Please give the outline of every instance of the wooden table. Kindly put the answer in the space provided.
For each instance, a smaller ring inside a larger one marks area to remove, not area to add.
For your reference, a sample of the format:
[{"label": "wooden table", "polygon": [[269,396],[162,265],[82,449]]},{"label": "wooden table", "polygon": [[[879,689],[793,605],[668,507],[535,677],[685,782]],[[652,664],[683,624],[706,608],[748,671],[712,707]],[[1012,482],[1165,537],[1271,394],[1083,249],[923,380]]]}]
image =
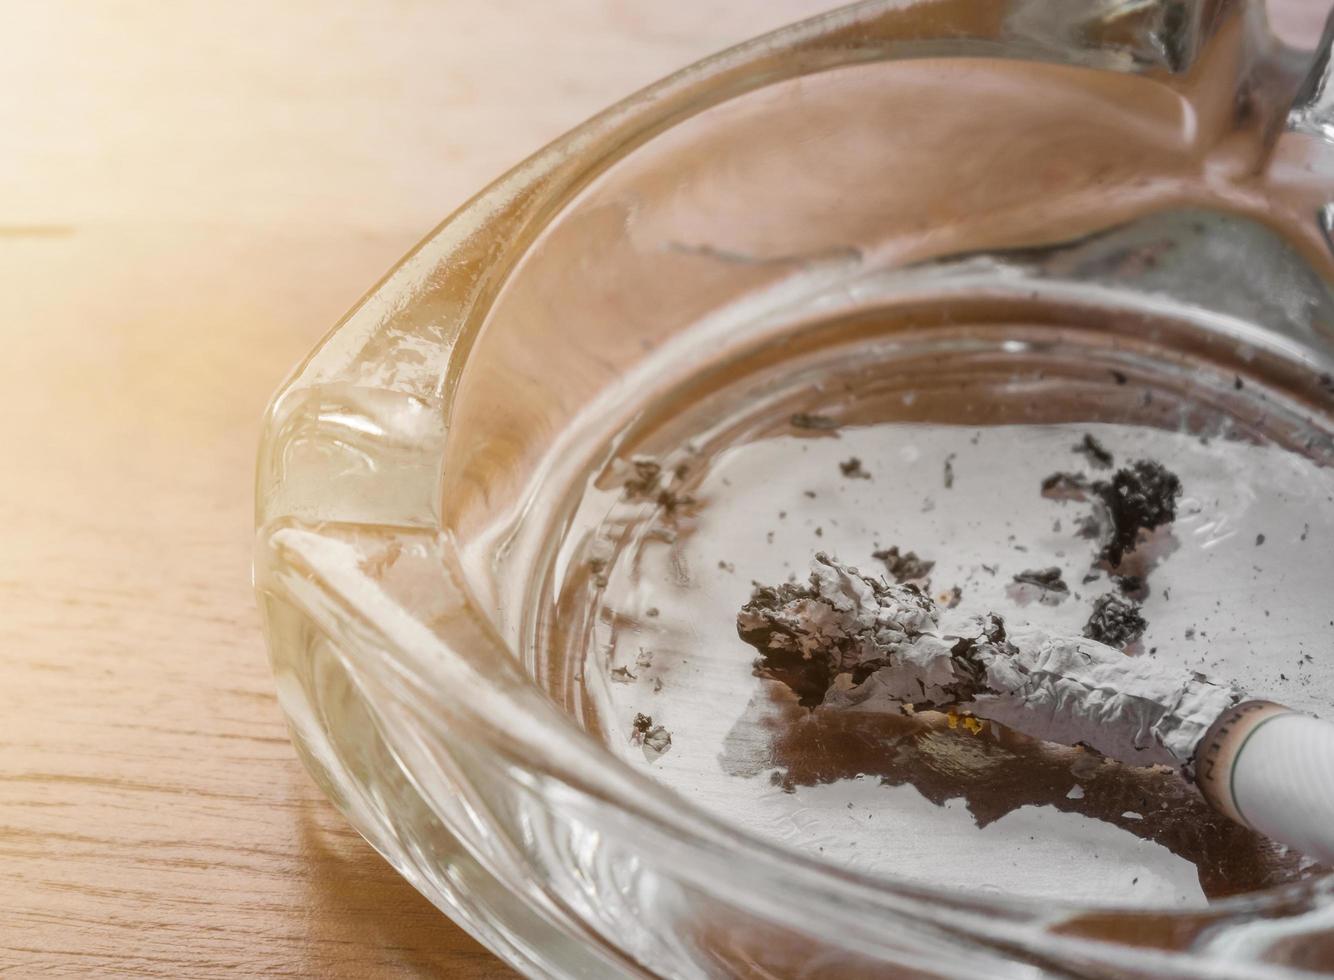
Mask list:
[{"label": "wooden table", "polygon": [[[474,189],[602,105],[715,48],[830,5],[812,0],[560,0],[393,0],[236,0],[227,4],[188,0],[10,0],[0,35],[0,402],[4,420],[0,515],[0,976],[439,975],[462,978],[512,975],[402,882],[341,820],[297,765],[276,707],[249,581],[253,458],[262,407],[287,370],[390,264]],[[1293,4],[1289,32],[1312,37],[1323,2]]]}]

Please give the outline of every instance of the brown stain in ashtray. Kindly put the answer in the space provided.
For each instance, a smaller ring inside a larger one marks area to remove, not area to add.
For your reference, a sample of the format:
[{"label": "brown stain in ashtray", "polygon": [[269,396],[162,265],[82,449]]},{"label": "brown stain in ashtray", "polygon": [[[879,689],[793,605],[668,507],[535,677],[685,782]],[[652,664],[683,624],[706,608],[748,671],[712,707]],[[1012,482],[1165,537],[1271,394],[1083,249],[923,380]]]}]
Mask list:
[{"label": "brown stain in ashtray", "polygon": [[[891,786],[910,785],[935,805],[962,798],[979,829],[1024,806],[1045,806],[1103,821],[1160,845],[1196,866],[1203,892],[1211,899],[1253,891],[1293,879],[1300,858],[1214,812],[1180,776],[1166,769],[1128,767],[1080,749],[1043,743],[990,724],[976,736],[961,726],[952,730],[938,712],[909,716],[888,712],[802,707],[788,688],[767,680],[725,740],[720,762],[725,771],[739,777],[758,778],[766,772],[787,791],[866,775]],[[1074,787],[1082,787],[1082,798],[1068,797]]]}]

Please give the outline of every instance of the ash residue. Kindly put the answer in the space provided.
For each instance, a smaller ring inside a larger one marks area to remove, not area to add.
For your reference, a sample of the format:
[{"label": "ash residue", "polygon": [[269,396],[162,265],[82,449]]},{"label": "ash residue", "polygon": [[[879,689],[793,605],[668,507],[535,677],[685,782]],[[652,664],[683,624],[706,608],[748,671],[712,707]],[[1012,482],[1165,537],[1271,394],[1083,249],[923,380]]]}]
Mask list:
[{"label": "ash residue", "polygon": [[647,758],[652,761],[659,757],[671,748],[672,736],[664,726],[654,724],[652,717],[638,712],[633,720],[630,739],[633,744],[641,745]]},{"label": "ash residue", "polygon": [[1172,522],[1176,515],[1176,502],[1182,492],[1180,480],[1160,463],[1150,460],[1138,460],[1115,472],[1110,480],[1090,481],[1084,475],[1065,472],[1052,473],[1041,482],[1042,496],[1056,500],[1087,500],[1091,496],[1101,503],[1101,514],[1082,523],[1083,533],[1100,538],[1103,544],[1098,557],[1115,569],[1127,554],[1135,549],[1141,531],[1150,531]]},{"label": "ash residue", "polygon": [[793,691],[802,705],[811,708],[823,702],[836,676],[848,673],[856,685],[887,664],[896,645],[935,626],[935,605],[912,585],[894,585],[866,576],[819,553],[808,582],[755,587],[751,597],[737,615],[738,635],[761,654],[754,667],[758,675],[781,681]]},{"label": "ash residue", "polygon": [[599,588],[605,588],[608,584],[609,580],[607,574],[608,563],[607,559],[600,556],[591,556],[587,561],[592,581],[595,586]]},{"label": "ash residue", "polygon": [[660,491],[656,498],[656,503],[667,514],[675,514],[678,509],[689,506],[695,502],[691,496],[684,494],[673,488],[668,488]]},{"label": "ash residue", "polygon": [[834,676],[836,651],[820,645],[810,649],[800,625],[785,621],[784,610],[789,603],[818,601],[818,591],[796,583],[785,583],[777,586],[757,586],[748,602],[742,607],[737,620],[738,636],[761,653],[755,664],[755,674],[782,682],[794,692],[803,706],[814,707],[822,702]]},{"label": "ash residue", "polygon": [[1140,602],[1147,598],[1148,594],[1147,584],[1143,576],[1137,575],[1112,576],[1119,590],[1124,596]]},{"label": "ash residue", "polygon": [[1101,595],[1095,602],[1092,613],[1084,628],[1083,635],[1113,648],[1122,649],[1140,639],[1148,625],[1139,611],[1139,606],[1112,593]]},{"label": "ash residue", "polygon": [[861,460],[857,457],[853,456],[847,460],[839,463],[839,467],[843,476],[850,479],[871,479],[871,474],[864,469]]},{"label": "ash residue", "polygon": [[1024,570],[1013,576],[1014,583],[1037,586],[1046,592],[1058,593],[1063,595],[1069,593],[1069,589],[1063,578],[1061,568],[1054,566],[1045,568]]},{"label": "ash residue", "polygon": [[1179,478],[1156,461],[1139,460],[1116,472],[1110,481],[1098,481],[1091,487],[1106,509],[1110,526],[1100,555],[1113,567],[1117,567],[1127,552],[1134,550],[1141,531],[1150,531],[1172,522],[1176,515],[1176,502],[1183,492]]},{"label": "ash residue", "polygon": [[1130,765],[1187,765],[1201,733],[1219,712],[1243,698],[1241,690],[1145,657],[1137,663],[1103,639],[1128,644],[1142,628],[1135,608],[1115,595],[1099,604],[1099,616],[1089,625],[1102,639],[1071,637],[1026,624],[1012,630],[994,613],[957,621],[962,632],[943,631],[937,605],[911,585],[888,585],[822,554],[816,556],[808,583],[757,588],[735,619],[739,636],[759,652],[755,673],[787,685],[803,708],[894,708],[906,714],[951,708],[964,715],[976,715],[1027,736],[1066,745],[1081,745]]},{"label": "ash residue", "polygon": [[813,413],[799,412],[790,416],[789,423],[793,428],[801,430],[828,431],[836,430],[840,427],[840,423],[832,417]]},{"label": "ash residue", "polygon": [[1086,433],[1081,441],[1072,447],[1072,451],[1082,454],[1088,459],[1090,465],[1096,468],[1106,469],[1112,467],[1114,460],[1114,456],[1103,444],[1090,434]]},{"label": "ash residue", "polygon": [[662,467],[657,461],[646,457],[635,457],[630,462],[632,474],[623,482],[622,489],[627,500],[642,500],[651,498],[659,491],[662,472]]},{"label": "ash residue", "polygon": [[[1142,531],[1151,531],[1175,521],[1177,500],[1183,494],[1180,479],[1159,462],[1141,459],[1116,471],[1109,480],[1091,481],[1080,473],[1056,472],[1044,479],[1041,486],[1043,496],[1053,500],[1095,500],[1094,513],[1079,520],[1079,534],[1100,541],[1097,560],[1113,572],[1137,546]],[[1143,573],[1111,576],[1124,598],[1112,594],[1097,599],[1083,635],[1120,649],[1140,638],[1147,627],[1137,602],[1147,598],[1148,586]],[[1111,464],[1111,454],[1089,434],[1073,449],[1086,455],[1093,465]],[[1096,576],[1084,578],[1085,585]]]},{"label": "ash residue", "polygon": [[902,554],[898,546],[891,547],[873,552],[873,557],[883,562],[890,576],[899,584],[911,582],[927,582],[936,562],[920,558],[913,550]]},{"label": "ash residue", "polygon": [[635,457],[630,460],[631,474],[622,482],[622,492],[624,499],[630,502],[652,501],[669,515],[694,502],[690,496],[682,492],[681,487],[688,474],[688,466],[684,463],[677,465],[668,476],[665,472],[663,466],[657,461],[649,457]]},{"label": "ash residue", "polygon": [[1041,484],[1041,491],[1043,496],[1055,500],[1076,500],[1081,501],[1087,499],[1090,486],[1088,479],[1081,474],[1077,474],[1065,472],[1056,472],[1045,478]]}]

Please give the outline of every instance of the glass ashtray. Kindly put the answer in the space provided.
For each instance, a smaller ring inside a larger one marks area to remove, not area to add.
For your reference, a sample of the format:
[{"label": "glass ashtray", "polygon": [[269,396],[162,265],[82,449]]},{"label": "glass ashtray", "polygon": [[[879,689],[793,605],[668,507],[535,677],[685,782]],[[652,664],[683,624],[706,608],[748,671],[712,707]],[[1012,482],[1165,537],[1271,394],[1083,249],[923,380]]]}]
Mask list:
[{"label": "glass ashtray", "polygon": [[[484,190],[403,260],[296,370],[269,408],[258,465],[256,576],[281,704],[303,763],[348,819],[420,892],[518,970],[537,977],[1283,977],[1334,970],[1334,873],[1215,814],[1177,771],[1121,764],[965,717],[813,702],[793,680],[761,668],[736,623],[755,585],[802,581],[817,553],[918,586],[942,606],[1078,633],[1103,596],[1132,596],[1144,623],[1124,652],[1178,665],[1319,715],[1334,705],[1334,547],[1334,117],[1325,85],[1329,58],[1279,46],[1255,3],[1222,0],[881,2],[843,8],[702,61],[597,116]],[[1140,459],[1168,466],[1182,487],[1175,514],[1114,567],[1098,557],[1082,487]]]}]

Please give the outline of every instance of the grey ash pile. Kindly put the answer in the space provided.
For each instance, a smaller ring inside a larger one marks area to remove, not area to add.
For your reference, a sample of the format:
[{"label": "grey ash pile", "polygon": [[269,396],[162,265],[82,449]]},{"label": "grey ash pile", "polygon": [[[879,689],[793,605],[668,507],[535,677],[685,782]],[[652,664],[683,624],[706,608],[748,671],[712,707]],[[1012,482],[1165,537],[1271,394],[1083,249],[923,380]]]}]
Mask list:
[{"label": "grey ash pile", "polygon": [[822,703],[836,676],[847,673],[855,685],[886,664],[893,645],[935,627],[935,603],[915,586],[890,584],[841,565],[822,553],[814,559],[810,580],[804,583],[788,582],[773,586],[758,585],[736,618],[738,631],[743,640],[764,654],[757,668],[764,676],[784,682],[807,708]]}]

